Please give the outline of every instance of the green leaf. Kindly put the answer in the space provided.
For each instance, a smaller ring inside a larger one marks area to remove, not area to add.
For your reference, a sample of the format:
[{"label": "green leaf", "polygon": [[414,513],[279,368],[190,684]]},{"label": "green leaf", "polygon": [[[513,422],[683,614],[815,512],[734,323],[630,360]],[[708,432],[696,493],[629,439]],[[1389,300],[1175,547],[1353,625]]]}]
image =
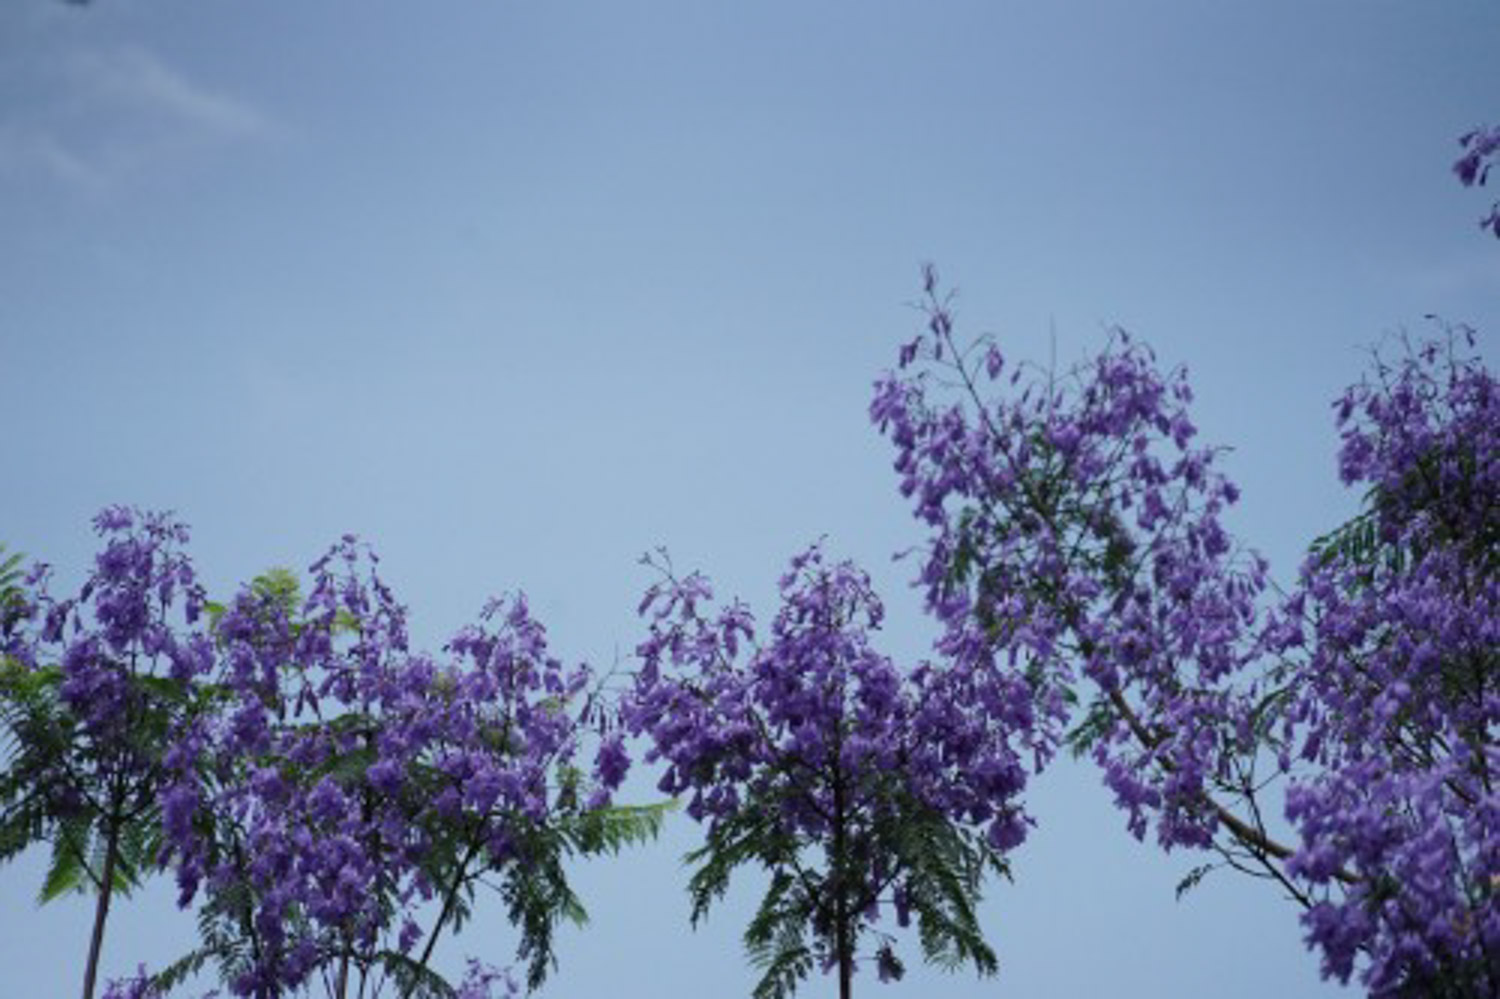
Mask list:
[{"label": "green leaf", "polygon": [[300,595],[300,588],[296,575],[287,567],[274,567],[253,578],[250,585],[251,593],[273,606],[289,619],[295,615],[301,600]]},{"label": "green leaf", "polygon": [[[39,795],[33,793],[6,807],[0,815],[0,862],[11,859],[46,838],[47,816],[46,808]],[[0,802],[6,798],[0,793]]]},{"label": "green leaf", "polygon": [[1179,881],[1175,889],[1175,897],[1180,901],[1185,894],[1197,886],[1206,875],[1210,873],[1220,865],[1216,864],[1203,864],[1193,868]]},{"label": "green leaf", "polygon": [[1097,696],[1091,703],[1083,720],[1067,733],[1064,740],[1075,759],[1081,757],[1090,751],[1099,740],[1107,736],[1117,720],[1117,714],[1106,698]]},{"label": "green leaf", "polygon": [[209,959],[220,956],[219,950],[213,947],[205,946],[194,949],[182,957],[177,959],[163,969],[150,976],[151,985],[157,994],[165,996],[190,977],[196,974]]},{"label": "green leaf", "polygon": [[374,962],[382,968],[395,984],[397,988],[396,994],[404,999],[453,999],[458,994],[456,989],[439,973],[404,954],[390,950],[381,950],[373,956]]},{"label": "green leaf", "polygon": [[23,614],[26,604],[25,595],[19,584],[22,577],[21,565],[23,557],[20,553],[5,554],[5,545],[0,543],[0,635],[9,630],[16,618]]},{"label": "green leaf", "polygon": [[677,808],[677,801],[670,801],[641,806],[617,805],[585,812],[564,829],[577,850],[584,855],[603,853],[618,854],[624,847],[649,842],[658,836],[665,816]]},{"label": "green leaf", "polygon": [[917,918],[919,939],[925,960],[951,971],[969,962],[981,974],[994,974],[998,967],[997,957],[983,938],[976,914],[983,877],[987,869],[1008,875],[1006,861],[981,838],[944,820],[940,815],[919,813],[902,822],[896,832],[896,843],[901,861],[910,873],[905,882],[911,907]]},{"label": "green leaf", "polygon": [[50,862],[37,898],[37,904],[45,904],[70,893],[83,893],[95,886],[96,876],[83,861],[90,850],[91,828],[87,822],[65,823],[53,841]]},{"label": "green leaf", "polygon": [[751,963],[763,973],[753,992],[755,999],[788,999],[801,981],[806,979],[815,966],[815,956],[806,941],[806,931],[813,908],[811,898],[787,871],[777,871],[744,935],[744,941]]},{"label": "green leaf", "polygon": [[780,827],[770,806],[752,801],[732,815],[721,819],[710,831],[706,845],[688,854],[684,861],[690,864],[702,864],[689,881],[689,892],[692,903],[691,922],[695,926],[705,917],[713,902],[726,893],[732,871],[743,864],[755,862],[772,869],[795,857],[795,844]]},{"label": "green leaf", "polygon": [[516,956],[527,963],[528,988],[536,989],[544,982],[549,970],[556,967],[553,939],[555,928],[563,919],[580,926],[587,922],[588,914],[568,883],[563,861],[571,849],[567,837],[559,830],[518,824],[512,839],[519,855],[505,865],[505,875],[499,891],[507,906],[510,922],[522,930]]}]

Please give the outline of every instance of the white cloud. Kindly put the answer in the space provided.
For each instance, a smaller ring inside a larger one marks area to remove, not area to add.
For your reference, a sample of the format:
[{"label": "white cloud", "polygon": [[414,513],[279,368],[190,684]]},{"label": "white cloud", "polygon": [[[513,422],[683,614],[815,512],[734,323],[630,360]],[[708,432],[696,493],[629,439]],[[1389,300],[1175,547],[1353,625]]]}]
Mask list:
[{"label": "white cloud", "polygon": [[38,168],[59,179],[78,186],[97,187],[105,180],[100,171],[86,162],[59,142],[55,136],[46,133],[14,128],[0,129],[0,170],[25,170],[29,168]]},{"label": "white cloud", "polygon": [[270,118],[250,103],[194,79],[138,45],[77,50],[52,58],[6,67],[15,97],[30,96],[12,101],[0,111],[0,169],[39,171],[65,183],[97,188],[125,178],[145,168],[157,168],[205,148],[268,138],[278,131]]},{"label": "white cloud", "polygon": [[72,73],[81,90],[100,103],[108,103],[206,135],[229,137],[247,137],[267,134],[270,126],[262,114],[250,105],[191,81],[149,52],[138,47],[126,47],[107,53],[81,53],[72,60]]}]

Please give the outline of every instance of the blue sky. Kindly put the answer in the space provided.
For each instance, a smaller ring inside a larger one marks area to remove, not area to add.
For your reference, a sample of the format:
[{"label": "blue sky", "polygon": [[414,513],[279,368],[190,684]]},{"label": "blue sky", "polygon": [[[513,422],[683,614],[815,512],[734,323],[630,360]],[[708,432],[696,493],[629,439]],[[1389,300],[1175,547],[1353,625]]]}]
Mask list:
[{"label": "blue sky", "polygon": [[[1011,358],[1078,360],[1119,323],[1192,372],[1204,439],[1234,446],[1226,465],[1246,494],[1233,526],[1288,579],[1307,540],[1355,509],[1335,478],[1329,400],[1364,368],[1364,346],[1437,314],[1493,331],[1500,316],[1500,246],[1476,227],[1489,202],[1451,177],[1457,135],[1500,116],[1500,7],[1488,2],[1030,3],[357,3],[12,0],[0,9],[0,412],[8,482],[0,539],[78,581],[94,548],[88,518],[111,501],[174,509],[192,524],[199,570],[220,594],[271,565],[305,566],[344,530],[373,542],[425,645],[437,645],[495,593],[523,588],[568,658],[628,665],[637,596],[650,579],[635,557],[659,543],[768,615],[783,561],[814,537],[871,568],[890,609],[883,647],[911,661],[933,637],[894,553],[921,541],[866,412],[872,382],[915,329],[920,263],[931,260],[957,288],[960,330],[993,333]],[[1270,887],[1221,874],[1178,903],[1171,889],[1195,860],[1132,842],[1092,769],[1064,765],[1033,785],[1039,829],[1016,857],[1016,884],[993,886],[984,914],[1002,969],[991,981],[922,972],[891,994],[962,996],[1328,996],[1290,908]],[[594,925],[565,937],[550,997],[748,995],[738,936],[754,894],[750,882],[693,934],[678,861],[697,831],[679,818],[655,848],[577,872]],[[76,993],[90,910],[83,901],[32,910],[41,857],[0,869],[0,959],[7,998]],[[105,971],[117,974],[185,950],[193,927],[163,885],[114,912]],[[439,951],[452,969],[467,950],[503,960],[515,938],[495,912]]]}]

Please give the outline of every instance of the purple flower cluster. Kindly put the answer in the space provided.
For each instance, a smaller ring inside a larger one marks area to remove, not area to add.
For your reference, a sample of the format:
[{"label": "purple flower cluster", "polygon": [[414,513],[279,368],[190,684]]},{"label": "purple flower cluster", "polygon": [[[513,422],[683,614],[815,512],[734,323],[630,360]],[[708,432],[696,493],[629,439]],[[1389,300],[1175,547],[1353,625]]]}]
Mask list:
[{"label": "purple flower cluster", "polygon": [[319,982],[338,999],[389,980],[400,994],[513,995],[510,976],[476,964],[456,991],[428,967],[435,943],[467,920],[481,884],[496,888],[520,934],[519,953],[534,988],[554,963],[552,936],[558,920],[584,918],[563,866],[570,855],[614,849],[653,834],[660,812],[611,808],[610,798],[630,766],[618,733],[606,733],[590,774],[581,756],[586,736],[610,727],[586,666],[568,668],[549,652],[546,633],[521,596],[493,602],[436,657],[409,649],[405,612],[376,572],[376,557],[350,536],[311,567],[312,588],[304,601],[291,574],[275,570],[246,587],[225,607],[208,602],[181,547],[188,530],[169,516],[112,506],[95,520],[106,543],[77,599],[53,601],[39,567],[7,632],[1,706],[21,750],[0,776],[6,858],[40,835],[55,844],[48,893],[90,882],[99,901],[84,990],[91,997],[111,892],[159,865],[175,872],[182,906],[200,903],[200,946],[170,967],[113,984],[110,996],[164,995],[211,962],[229,994],[269,999]]},{"label": "purple flower cluster", "polygon": [[510,999],[521,994],[521,989],[507,969],[499,969],[471,959],[467,963],[465,976],[457,988],[454,999]]},{"label": "purple flower cluster", "polygon": [[1362,978],[1376,995],[1433,994],[1440,985],[1458,994],[1481,995],[1500,992],[1500,797],[1495,782],[1500,773],[1500,691],[1496,672],[1500,635],[1500,404],[1493,378],[1473,351],[1473,333],[1461,331],[1444,340],[1411,347],[1394,363],[1378,357],[1375,377],[1350,388],[1336,404],[1341,433],[1340,468],[1345,483],[1369,487],[1369,510],[1310,557],[1287,612],[1289,653],[1300,650],[1287,729],[1316,774],[1289,787],[1286,810],[1302,836],[1288,871],[1315,884],[1326,884],[1341,870],[1356,876],[1339,898],[1321,901],[1305,917],[1310,940],[1323,951],[1325,971],[1347,980],[1359,955],[1369,958]]},{"label": "purple flower cluster", "polygon": [[[109,982],[103,994],[103,999],[158,999],[162,992],[153,982],[144,965],[138,965],[135,974],[126,978],[114,979]],[[217,994],[213,993],[205,996],[206,999]]]},{"label": "purple flower cluster", "polygon": [[[1467,133],[1458,140],[1465,151],[1463,156],[1453,165],[1454,172],[1465,186],[1484,186],[1487,182],[1489,172],[1496,159],[1500,159],[1500,127],[1487,128],[1481,127]],[[1489,215],[1480,221],[1481,228],[1489,229],[1500,239],[1500,200],[1492,206]]]},{"label": "purple flower cluster", "polygon": [[[972,893],[983,867],[1004,868],[999,856],[1022,841],[1027,827],[1016,800],[1025,783],[1025,769],[1006,737],[1031,709],[1025,695],[970,675],[922,665],[906,673],[869,645],[884,612],[864,573],[847,563],[828,564],[816,545],[795,558],[780,582],[782,605],[764,645],[757,645],[754,617],[740,602],[711,611],[712,590],[699,574],[677,579],[664,562],[653,562],[665,577],[649,590],[640,608],[652,625],[638,651],[643,664],[623,714],[632,731],[650,738],[647,761],[665,763],[660,790],[689,797],[687,813],[709,827],[709,846],[694,856],[708,861],[694,880],[695,920],[726,884],[729,868],[754,859],[777,875],[746,942],[771,968],[757,995],[785,995],[813,962],[839,969],[844,985],[854,969],[856,939],[890,905],[902,926],[916,909],[927,939],[954,937],[952,953],[988,971],[994,962],[973,924],[971,898],[954,899],[957,917],[936,899],[938,871],[922,845],[932,839],[964,842],[978,860],[960,875]],[[772,943],[772,928],[793,922],[794,948]],[[876,961],[884,979],[901,968],[887,945]],[[802,946],[803,923],[810,925],[816,943]]]},{"label": "purple flower cluster", "polygon": [[1011,369],[989,341],[961,350],[953,336],[951,314],[928,271],[928,331],[901,351],[902,368],[877,383],[870,417],[896,446],[901,489],[933,532],[922,572],[929,610],[945,625],[939,648],[956,670],[1028,690],[1035,714],[1022,734],[1041,768],[1065,740],[1094,754],[1138,838],[1153,821],[1161,845],[1208,846],[1225,816],[1205,796],[1212,789],[1244,790],[1241,732],[1248,697],[1228,691],[1259,649],[1256,601],[1265,586],[1265,562],[1238,549],[1219,519],[1239,493],[1214,467],[1215,450],[1197,445],[1187,406],[1192,397],[1184,372],[1162,376],[1149,349],[1118,330],[1098,357],[1067,374]]},{"label": "purple flower cluster", "polygon": [[[212,661],[211,643],[200,625],[206,599],[189,560],[178,548],[188,540],[188,528],[167,514],[152,514],[117,506],[104,509],[93,521],[96,532],[107,540],[77,598],[54,600],[47,591],[48,566],[39,565],[29,579],[35,599],[28,616],[41,619],[39,629],[12,637],[11,654],[32,668],[52,659],[61,665],[60,697],[77,718],[87,738],[101,743],[124,738],[137,719],[131,714],[131,699],[141,695],[131,681],[139,676],[169,677],[181,685],[206,672]],[[186,630],[180,635],[171,618],[178,612]]]},{"label": "purple flower cluster", "polygon": [[[587,699],[588,669],[568,669],[548,653],[545,633],[522,597],[490,603],[479,621],[453,637],[444,660],[408,650],[405,612],[376,573],[374,557],[348,536],[312,567],[315,586],[299,610],[276,587],[246,587],[216,622],[222,710],[184,733],[168,754],[176,778],[162,797],[168,849],[186,904],[202,889],[215,930],[208,942],[234,995],[269,997],[300,988],[317,972],[338,996],[379,974],[405,984],[427,973],[437,935],[463,921],[481,877],[496,874],[522,933],[521,952],[534,985],[550,967],[552,924],[580,912],[560,869],[564,854],[583,843],[566,839],[565,825],[607,805],[622,764],[612,753],[602,756],[594,791],[576,765],[583,728],[598,711]],[[434,900],[439,914],[425,931],[417,921],[418,908]]]},{"label": "purple flower cluster", "polygon": [[[1041,767],[1061,743],[1093,754],[1138,838],[1153,825],[1161,846],[1213,847],[1231,864],[1273,879],[1303,905],[1309,943],[1323,953],[1325,972],[1347,980],[1357,964],[1373,995],[1490,995],[1500,988],[1500,803],[1494,791],[1500,699],[1494,680],[1497,640],[1496,409],[1491,375],[1457,338],[1424,346],[1349,391],[1339,403],[1342,478],[1370,486],[1371,510],[1318,544],[1286,606],[1267,608],[1265,563],[1240,549],[1218,519],[1238,491],[1214,469],[1214,450],[1195,445],[1186,376],[1161,374],[1150,351],[1118,331],[1098,357],[1067,373],[1011,371],[991,342],[959,347],[949,308],[928,271],[928,331],[901,350],[901,369],[878,382],[870,416],[896,446],[901,487],[932,532],[922,573],[929,609],[945,626],[940,648],[959,675],[1003,677],[1027,685],[1036,712],[1022,732]],[[1301,837],[1292,847],[1273,840],[1261,818],[1270,777],[1286,789],[1285,813]]]}]

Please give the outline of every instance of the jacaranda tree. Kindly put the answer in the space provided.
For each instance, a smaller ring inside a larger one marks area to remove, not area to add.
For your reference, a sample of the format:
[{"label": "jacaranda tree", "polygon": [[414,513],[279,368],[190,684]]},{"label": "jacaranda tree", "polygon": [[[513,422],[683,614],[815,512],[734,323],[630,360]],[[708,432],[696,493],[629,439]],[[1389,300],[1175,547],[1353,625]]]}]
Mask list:
[{"label": "jacaranda tree", "polygon": [[[975,911],[985,874],[1007,872],[1004,853],[1022,841],[1026,826],[1017,802],[1026,775],[1005,734],[1026,727],[1031,706],[1026,687],[922,665],[905,672],[869,645],[884,612],[865,575],[848,563],[828,564],[816,546],[795,558],[780,585],[782,604],[763,646],[757,644],[752,613],[738,602],[712,612],[710,584],[699,574],[676,578],[665,559],[647,560],[664,574],[640,606],[651,622],[650,635],[639,648],[642,664],[624,714],[632,731],[650,738],[647,760],[666,764],[660,790],[688,797],[687,813],[707,825],[707,843],[691,855],[692,922],[702,919],[741,865],[759,865],[771,880],[744,938],[751,960],[764,972],[754,992],[758,999],[782,999],[815,968],[837,971],[841,998],[848,999],[857,966],[870,957],[882,981],[903,975],[890,935],[874,929],[887,912],[903,927],[914,917],[924,957],[951,969],[970,963],[982,974],[995,971],[996,957],[984,939]],[[873,932],[878,944],[867,954],[860,943]]]},{"label": "jacaranda tree", "polygon": [[0,774],[0,859],[10,859],[34,844],[51,843],[51,862],[39,895],[43,902],[77,890],[95,895],[95,913],[83,968],[83,999],[93,997],[112,900],[131,891],[154,866],[154,846],[160,842],[160,795],[171,775],[162,751],[170,736],[207,710],[197,682],[212,663],[212,647],[203,622],[204,595],[180,546],[187,540],[187,528],[170,517],[114,507],[101,512],[93,524],[105,541],[93,570],[76,598],[55,601],[46,593],[46,567],[40,567],[21,585],[12,584],[5,592],[5,655],[0,663],[0,715],[6,739],[4,769]]},{"label": "jacaranda tree", "polygon": [[494,888],[521,934],[518,950],[534,988],[554,963],[553,931],[560,919],[582,922],[586,914],[567,881],[564,865],[570,854],[612,850],[656,832],[660,810],[608,807],[628,765],[615,740],[606,741],[590,776],[577,765],[587,727],[604,719],[585,667],[570,669],[548,654],[545,633],[521,597],[490,604],[479,621],[452,638],[443,660],[408,649],[405,612],[375,571],[375,557],[349,536],[313,566],[314,585],[303,606],[275,576],[243,591],[215,622],[225,712],[185,733],[169,755],[178,777],[163,794],[167,849],[187,903],[201,890],[203,946],[153,981],[164,988],[212,958],[234,994],[267,999],[319,983],[331,999],[362,995],[388,981],[400,997],[474,996],[499,977],[479,969],[457,988],[432,971],[430,961],[440,934],[463,926],[481,886]]},{"label": "jacaranda tree", "polygon": [[[1151,352],[1118,331],[1096,358],[1066,373],[1012,368],[990,340],[960,346],[948,304],[927,272],[927,331],[901,351],[900,369],[878,383],[870,415],[896,446],[901,487],[931,531],[922,573],[929,608],[945,626],[941,648],[960,671],[1025,681],[1037,710],[1025,737],[1043,762],[1063,744],[1094,756],[1137,838],[1153,828],[1160,846],[1216,849],[1226,863],[1275,882],[1302,907],[1309,943],[1322,952],[1325,973],[1347,981],[1358,962],[1371,995],[1490,996],[1500,990],[1500,803],[1494,787],[1500,702],[1497,686],[1496,407],[1492,380],[1464,332],[1377,362],[1374,374],[1339,401],[1344,481],[1369,486],[1365,514],[1318,541],[1287,599],[1270,599],[1265,561],[1241,548],[1219,520],[1239,491],[1214,469],[1216,450],[1195,445],[1186,375],[1161,373]],[[1268,826],[1275,788],[1296,838],[1276,838]]]},{"label": "jacaranda tree", "polygon": [[[556,962],[552,937],[559,921],[585,918],[563,866],[571,855],[613,850],[656,833],[662,810],[610,805],[629,765],[617,733],[605,739],[591,767],[583,759],[586,743],[611,723],[586,667],[568,668],[548,653],[545,632],[520,597],[494,602],[437,657],[409,650],[405,612],[376,573],[374,555],[348,536],[313,566],[311,594],[302,601],[294,577],[280,570],[260,577],[226,606],[207,603],[179,546],[187,529],[168,516],[111,507],[95,521],[108,543],[79,599],[57,604],[38,587],[23,616],[35,627],[7,628],[4,704],[12,750],[1,786],[6,857],[37,841],[51,841],[55,856],[43,894],[91,886],[99,898],[84,991],[91,996],[110,898],[159,864],[174,870],[183,907],[197,902],[201,944],[170,967],[117,982],[107,994],[118,999],[163,996],[209,966],[232,994],[258,999],[319,991],[335,999],[391,988],[397,996],[473,999],[515,991],[509,975],[476,962],[455,986],[430,966],[437,941],[469,918],[481,887],[493,889],[520,935],[518,953],[533,988]],[[185,602],[185,624],[176,625],[168,611]]]}]

